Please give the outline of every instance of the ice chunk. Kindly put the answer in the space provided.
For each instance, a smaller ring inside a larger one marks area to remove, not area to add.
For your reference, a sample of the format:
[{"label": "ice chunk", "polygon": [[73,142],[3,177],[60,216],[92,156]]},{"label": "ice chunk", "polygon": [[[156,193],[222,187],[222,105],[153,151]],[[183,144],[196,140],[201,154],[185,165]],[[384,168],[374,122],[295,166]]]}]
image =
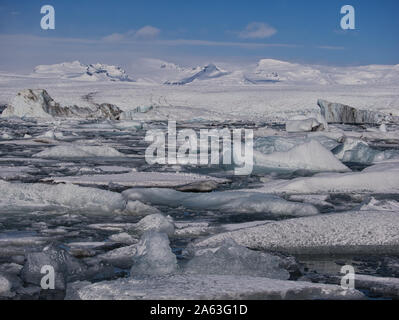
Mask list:
[{"label": "ice chunk", "polygon": [[10,297],[14,295],[11,292],[11,282],[5,277],[0,275],[0,297]]},{"label": "ice chunk", "polygon": [[42,252],[28,253],[26,262],[21,272],[21,276],[25,282],[39,286],[40,286],[43,275],[41,272],[43,266],[50,266],[54,268],[55,274],[55,288],[59,290],[65,290],[66,281],[74,281],[78,279],[81,274],[85,271],[85,267],[76,259],[71,256],[63,249],[58,248],[54,246],[45,247]]},{"label": "ice chunk", "polygon": [[120,233],[112,235],[109,238],[110,241],[127,244],[133,244],[137,243],[137,239],[136,239],[127,233],[125,232],[121,233]]},{"label": "ice chunk", "polygon": [[62,139],[64,137],[62,132],[58,132],[54,130],[50,130],[39,136],[37,137],[40,138],[47,138],[55,140],[58,139]]},{"label": "ice chunk", "polygon": [[378,112],[362,110],[358,110],[352,107],[338,103],[333,103],[323,100],[319,99],[317,103],[321,110],[322,115],[323,115],[328,123],[334,123],[357,124],[371,124],[380,123],[389,120],[388,116]]},{"label": "ice chunk", "polygon": [[314,217],[308,217],[272,222],[263,225],[215,235],[196,243],[197,247],[213,247],[219,245],[227,239],[232,239],[241,245],[254,249],[279,251],[294,254],[308,254],[312,255],[323,254],[395,254],[399,253],[399,216],[397,212],[379,211],[355,211],[351,212],[321,215]]},{"label": "ice chunk", "polygon": [[319,211],[312,205],[286,201],[276,196],[254,192],[227,191],[207,193],[185,193],[169,189],[153,188],[148,189],[128,189],[121,194],[128,200],[137,200],[158,205],[163,205],[173,207],[177,207],[182,206],[189,209],[200,210],[218,210],[230,213],[265,213],[274,215],[293,216],[298,216],[315,215]]},{"label": "ice chunk", "polygon": [[175,231],[175,236],[182,237],[196,237],[209,234],[211,230],[215,229],[214,228],[210,227],[209,223],[205,222],[176,222],[175,225],[176,230]]},{"label": "ice chunk", "polygon": [[286,122],[286,131],[289,132],[305,132],[318,131],[322,131],[325,129],[323,124],[313,118],[309,118],[311,119],[299,120],[290,120]]},{"label": "ice chunk", "polygon": [[126,155],[109,146],[96,146],[74,145],[71,144],[67,145],[63,145],[52,147],[33,155],[33,157],[42,158],[55,158],[53,159],[62,158],[82,158],[105,157],[125,157]]},{"label": "ice chunk", "polygon": [[343,290],[341,286],[292,281],[245,276],[211,275],[172,275],[140,279],[122,279],[83,286],[76,286],[77,289],[69,293],[73,299],[92,300],[135,300],[139,299],[152,300],[185,300],[189,299],[198,300],[234,300],[257,299],[264,300],[321,299],[363,299],[364,295],[355,289]]},{"label": "ice chunk", "polygon": [[133,263],[133,258],[137,252],[137,244],[132,244],[134,245],[127,246],[112,250],[106,253],[99,255],[98,258],[100,260],[110,264],[113,266],[123,269],[128,269],[132,267]]},{"label": "ice chunk", "polygon": [[21,210],[34,210],[45,209],[49,210],[56,209],[61,210],[66,209],[83,213],[111,213],[125,208],[126,203],[119,193],[112,192],[93,188],[83,187],[68,184],[50,185],[37,183],[33,184],[23,183],[11,183],[0,180],[0,192],[2,196],[0,203],[0,212],[13,212]]},{"label": "ice chunk", "polygon": [[361,140],[353,138],[346,138],[344,142],[341,146],[336,147],[333,151],[337,158],[344,162],[352,162],[356,163],[369,164],[389,159],[399,155],[399,152],[396,150],[392,150],[380,151],[370,148],[368,144]]},{"label": "ice chunk", "polygon": [[166,217],[162,214],[151,214],[153,215],[148,215],[142,219],[134,226],[134,230],[139,231],[137,232],[143,233],[147,231],[153,231],[167,234],[169,236],[173,235],[174,233],[175,228],[173,223],[173,219],[169,216]]},{"label": "ice chunk", "polygon": [[[284,152],[288,151],[297,146],[305,143],[311,140],[315,140],[319,142],[322,146],[329,150],[333,149],[339,145],[337,137],[332,138],[328,136],[324,133],[321,135],[316,135],[316,132],[312,132],[312,134],[303,135],[285,136],[272,136],[260,137],[254,140],[254,148],[255,150],[265,154],[270,154],[274,152]],[[338,137],[341,138],[341,135]]]},{"label": "ice chunk", "polygon": [[315,172],[324,172],[326,171],[341,172],[351,171],[344,165],[328,150],[315,140],[312,140],[308,142],[295,147],[285,152],[276,152],[269,154],[263,154],[254,150],[254,166],[255,170],[279,170],[284,171],[301,170],[299,169]]},{"label": "ice chunk", "polygon": [[288,271],[281,267],[282,262],[282,258],[266,253],[253,251],[237,244],[233,241],[227,240],[222,245],[214,251],[206,251],[203,255],[195,256],[185,265],[185,272],[190,273],[200,274],[233,275],[248,275],[256,277],[262,277],[285,280],[289,279],[290,275]]},{"label": "ice chunk", "polygon": [[177,272],[177,260],[169,245],[169,240],[166,234],[149,231],[144,234],[137,246],[137,251],[133,258],[133,264],[131,270],[131,276],[135,277],[144,276],[154,276],[170,274]]}]

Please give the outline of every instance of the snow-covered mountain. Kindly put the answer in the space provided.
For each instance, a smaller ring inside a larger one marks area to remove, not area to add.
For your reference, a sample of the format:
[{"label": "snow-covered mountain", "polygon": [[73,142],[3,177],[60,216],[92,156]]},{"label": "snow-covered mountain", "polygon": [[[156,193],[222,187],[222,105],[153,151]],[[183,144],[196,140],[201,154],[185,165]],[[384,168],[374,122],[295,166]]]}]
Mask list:
[{"label": "snow-covered mountain", "polygon": [[[137,82],[146,84],[185,85],[194,85],[198,84],[205,85],[272,85],[276,83],[296,85],[376,85],[399,84],[399,65],[375,65],[348,67],[337,67],[294,63],[272,59],[261,59],[254,65],[235,66],[222,63],[223,68],[213,63],[204,66],[190,67],[184,67],[174,63],[156,59],[145,58],[138,61],[132,65]],[[77,61],[50,65],[41,65],[36,67],[33,75],[41,77],[53,77],[65,79],[88,81],[133,81],[121,67],[103,64],[95,64],[85,65]]]},{"label": "snow-covered mountain", "polygon": [[251,72],[246,73],[245,77],[249,82],[254,83],[281,82],[309,82],[317,84],[328,84],[320,70],[312,66],[301,65],[288,62],[271,59],[261,59],[258,63],[255,69]]},{"label": "snow-covered mountain", "polygon": [[336,67],[312,65],[293,63],[271,59],[261,59],[252,72],[245,72],[245,77],[248,82],[256,84],[278,82],[294,84],[303,84],[326,85],[330,84],[347,85],[354,85],[399,83],[399,65],[390,66],[388,65],[375,65],[351,67]]},{"label": "snow-covered mountain", "polygon": [[98,64],[93,64],[85,65],[76,60],[72,62],[66,62],[58,64],[50,65],[40,65],[34,68],[34,73],[37,75],[49,76],[53,76],[64,79],[68,79],[88,81],[133,81],[121,67],[116,66],[97,63]]},{"label": "snow-covered mountain", "polygon": [[183,77],[177,80],[170,80],[165,82],[165,84],[174,85],[183,85],[197,81],[215,79],[225,76],[230,73],[224,70],[223,70],[215,65],[212,63],[202,67],[198,67],[194,68],[190,71]]}]

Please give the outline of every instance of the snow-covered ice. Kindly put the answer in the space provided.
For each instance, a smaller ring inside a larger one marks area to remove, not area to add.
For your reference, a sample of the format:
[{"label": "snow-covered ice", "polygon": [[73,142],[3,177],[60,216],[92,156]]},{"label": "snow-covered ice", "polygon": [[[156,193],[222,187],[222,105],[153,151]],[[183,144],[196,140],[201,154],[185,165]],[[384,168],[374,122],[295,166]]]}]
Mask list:
[{"label": "snow-covered ice", "polygon": [[310,177],[298,178],[290,180],[278,180],[265,183],[263,187],[255,190],[247,190],[252,192],[302,194],[340,193],[352,192],[363,193],[399,193],[399,168],[396,162],[391,165],[377,165],[367,168],[360,172],[340,173],[323,173]]},{"label": "snow-covered ice", "polygon": [[392,253],[397,254],[399,249],[399,216],[397,212],[387,211],[358,211],[354,212],[326,214],[313,217],[307,217],[267,223],[263,225],[215,235],[194,244],[198,247],[216,246],[227,239],[231,239],[244,246],[254,249],[280,251],[298,254],[373,254]]},{"label": "snow-covered ice", "polygon": [[283,268],[283,260],[279,257],[266,253],[253,251],[237,244],[234,241],[228,240],[219,247],[212,250],[209,250],[200,255],[195,256],[184,266],[187,273],[201,274],[208,275],[212,274],[223,275],[246,275],[286,280],[290,277],[288,271]]},{"label": "snow-covered ice", "polygon": [[96,146],[78,145],[74,145],[71,144],[67,145],[62,145],[49,148],[38,153],[32,156],[39,158],[61,159],[66,158],[82,158],[105,157],[125,157],[126,155],[109,146]]},{"label": "snow-covered ice", "polygon": [[0,180],[0,188],[2,196],[0,203],[0,208],[1,212],[14,212],[20,210],[27,211],[40,210],[68,210],[77,211],[83,213],[111,213],[125,208],[126,203],[120,194],[108,191],[66,184],[55,185],[19,183],[11,183]]},{"label": "snow-covered ice", "polygon": [[56,183],[68,183],[92,185],[108,185],[111,183],[129,187],[174,187],[186,185],[195,182],[213,181],[217,183],[224,183],[229,180],[217,178],[209,176],[187,173],[138,172],[128,172],[130,173],[116,174],[83,175],[73,177],[62,177],[46,178],[46,181],[52,181]]},{"label": "snow-covered ice", "polygon": [[269,154],[263,154],[254,150],[254,164],[255,170],[279,170],[284,171],[301,170],[306,170],[314,172],[327,172],[331,171],[340,172],[345,172],[350,170],[336,158],[330,151],[326,149],[316,140],[311,140],[311,141],[295,147],[285,152],[276,152]]}]

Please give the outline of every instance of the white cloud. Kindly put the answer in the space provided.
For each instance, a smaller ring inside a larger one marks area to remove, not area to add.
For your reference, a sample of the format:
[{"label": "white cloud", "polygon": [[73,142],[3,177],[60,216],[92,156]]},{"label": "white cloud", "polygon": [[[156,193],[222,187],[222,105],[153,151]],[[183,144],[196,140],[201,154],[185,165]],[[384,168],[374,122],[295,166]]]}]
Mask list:
[{"label": "white cloud", "polygon": [[125,35],[118,33],[114,33],[112,34],[107,36],[103,38],[104,41],[111,42],[117,42],[125,39]]},{"label": "white cloud", "polygon": [[253,22],[248,24],[244,30],[238,33],[238,37],[245,39],[262,39],[270,37],[278,32],[277,31],[277,30],[271,26],[266,23],[260,22]]},{"label": "white cloud", "polygon": [[146,26],[144,27],[143,27],[136,32],[134,36],[137,38],[153,38],[157,37],[160,33],[160,29],[157,28],[152,26]]},{"label": "white cloud", "polygon": [[102,40],[108,42],[117,42],[134,39],[151,39],[155,38],[160,34],[161,30],[155,27],[151,26],[148,25],[143,27],[138,30],[129,30],[128,32],[124,33],[114,33],[110,35],[103,37]]}]

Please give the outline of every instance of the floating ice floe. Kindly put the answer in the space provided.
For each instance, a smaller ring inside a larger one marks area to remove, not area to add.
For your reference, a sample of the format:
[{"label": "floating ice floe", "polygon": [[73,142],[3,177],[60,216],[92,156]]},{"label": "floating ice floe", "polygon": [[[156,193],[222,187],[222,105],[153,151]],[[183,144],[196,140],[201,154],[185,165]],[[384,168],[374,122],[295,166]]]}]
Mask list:
[{"label": "floating ice floe", "polygon": [[133,263],[133,258],[137,252],[137,243],[134,244],[109,251],[107,253],[101,254],[97,256],[98,260],[111,264],[113,266],[124,269],[128,269],[132,267]]},{"label": "floating ice floe", "polygon": [[137,245],[137,249],[136,253],[133,257],[133,262],[131,270],[131,277],[153,276],[157,276],[176,273],[178,269],[177,260],[176,256],[173,254],[169,245],[169,240],[166,234],[152,231],[147,231],[142,237],[140,241]]},{"label": "floating ice floe", "polygon": [[50,130],[37,137],[38,138],[47,138],[55,140],[58,139],[62,139],[64,137],[63,133],[55,130]]},{"label": "floating ice floe", "polygon": [[127,244],[129,245],[137,243],[137,239],[133,237],[127,233],[125,232],[120,233],[111,235],[108,239],[111,241],[119,243]]},{"label": "floating ice floe", "polygon": [[316,140],[312,140],[310,141],[295,147],[285,152],[276,152],[269,154],[263,154],[254,150],[254,170],[275,170],[286,171],[305,170],[313,172],[324,172],[328,171],[339,172],[346,172],[351,170],[340,162],[330,151],[325,148]]},{"label": "floating ice floe", "polygon": [[284,216],[305,216],[318,214],[318,210],[312,205],[286,201],[276,196],[257,192],[252,193],[250,192],[230,191],[216,192],[202,194],[181,192],[169,189],[154,188],[146,189],[137,188],[124,191],[122,195],[129,201],[135,200],[156,205],[162,205],[172,207],[177,207],[181,206],[189,209],[200,210],[218,210],[229,213],[261,213]]},{"label": "floating ice floe", "polygon": [[116,119],[122,111],[117,106],[110,104],[106,104],[106,103],[98,105],[96,104],[90,107],[80,107],[75,105],[71,106],[62,106],[51,98],[45,89],[26,89],[19,92],[8,107],[2,112],[1,117],[9,117],[13,116],[22,117],[48,118],[59,117],[82,118],[93,118],[98,119],[103,118],[112,119]]},{"label": "floating ice floe", "polygon": [[9,180],[25,178],[30,176],[30,173],[34,173],[38,171],[34,168],[26,166],[13,167],[5,166],[0,166],[0,178],[5,180]]},{"label": "floating ice floe", "polygon": [[0,192],[2,195],[0,203],[0,212],[10,212],[41,210],[66,209],[83,213],[111,213],[125,208],[126,203],[120,194],[108,191],[93,188],[83,187],[68,184],[50,185],[37,183],[33,184],[27,183],[11,183],[0,180]]},{"label": "floating ice floe", "polygon": [[263,225],[215,235],[196,243],[195,247],[213,247],[219,245],[227,239],[231,239],[242,245],[253,249],[279,251],[294,254],[326,255],[333,254],[399,254],[399,216],[398,212],[378,211],[354,211],[352,212],[329,214],[272,222]]},{"label": "floating ice floe", "polygon": [[237,244],[231,240],[227,240],[219,247],[212,250],[208,250],[199,255],[194,256],[185,266],[185,272],[190,274],[223,275],[238,275],[236,276],[248,275],[256,277],[264,277],[274,279],[288,280],[290,276],[289,272],[283,267],[283,259],[274,255],[266,253],[253,251]]},{"label": "floating ice floe", "polygon": [[40,158],[54,158],[52,159],[61,158],[83,158],[106,157],[126,157],[126,155],[109,146],[95,146],[77,145],[69,144],[67,145],[62,145],[48,148],[38,153],[33,155],[33,157]]},{"label": "floating ice floe", "polygon": [[201,236],[209,234],[214,228],[211,227],[209,223],[205,222],[175,222],[175,231],[174,235],[177,237],[194,237]]},{"label": "floating ice floe", "polygon": [[360,172],[342,173],[326,173],[318,174],[312,177],[303,177],[290,180],[278,180],[265,183],[263,187],[258,189],[252,189],[247,191],[253,192],[276,193],[301,194],[345,193],[349,192],[364,193],[399,193],[399,166],[397,162],[389,164],[378,164],[367,168]]},{"label": "floating ice floe", "polygon": [[317,103],[321,110],[321,114],[322,114],[328,123],[360,124],[379,124],[383,121],[389,120],[389,117],[386,115],[378,112],[363,110],[358,110],[352,107],[343,104],[337,103],[332,103],[325,100],[319,99]]},{"label": "floating ice floe", "polygon": [[315,119],[313,118],[309,118],[311,119],[299,120],[290,120],[286,122],[286,131],[289,132],[305,132],[318,131],[322,131],[325,129],[324,125]]},{"label": "floating ice floe", "polygon": [[70,285],[67,292],[67,299],[95,300],[183,300],[191,299],[196,300],[233,300],[260,299],[264,300],[273,299],[299,299],[363,299],[365,295],[354,289],[344,290],[341,286],[309,283],[305,282],[281,280],[247,276],[215,275],[186,275],[171,275],[139,279],[126,279],[90,284]]},{"label": "floating ice floe", "polygon": [[130,173],[118,174],[108,174],[88,175],[64,177],[57,177],[47,178],[43,181],[52,181],[56,183],[69,183],[91,185],[102,185],[106,186],[110,184],[116,184],[129,187],[176,187],[186,185],[190,183],[197,182],[213,181],[219,184],[226,183],[228,180],[220,178],[216,178],[209,176],[187,173],[175,173],[153,172],[128,172]]}]

